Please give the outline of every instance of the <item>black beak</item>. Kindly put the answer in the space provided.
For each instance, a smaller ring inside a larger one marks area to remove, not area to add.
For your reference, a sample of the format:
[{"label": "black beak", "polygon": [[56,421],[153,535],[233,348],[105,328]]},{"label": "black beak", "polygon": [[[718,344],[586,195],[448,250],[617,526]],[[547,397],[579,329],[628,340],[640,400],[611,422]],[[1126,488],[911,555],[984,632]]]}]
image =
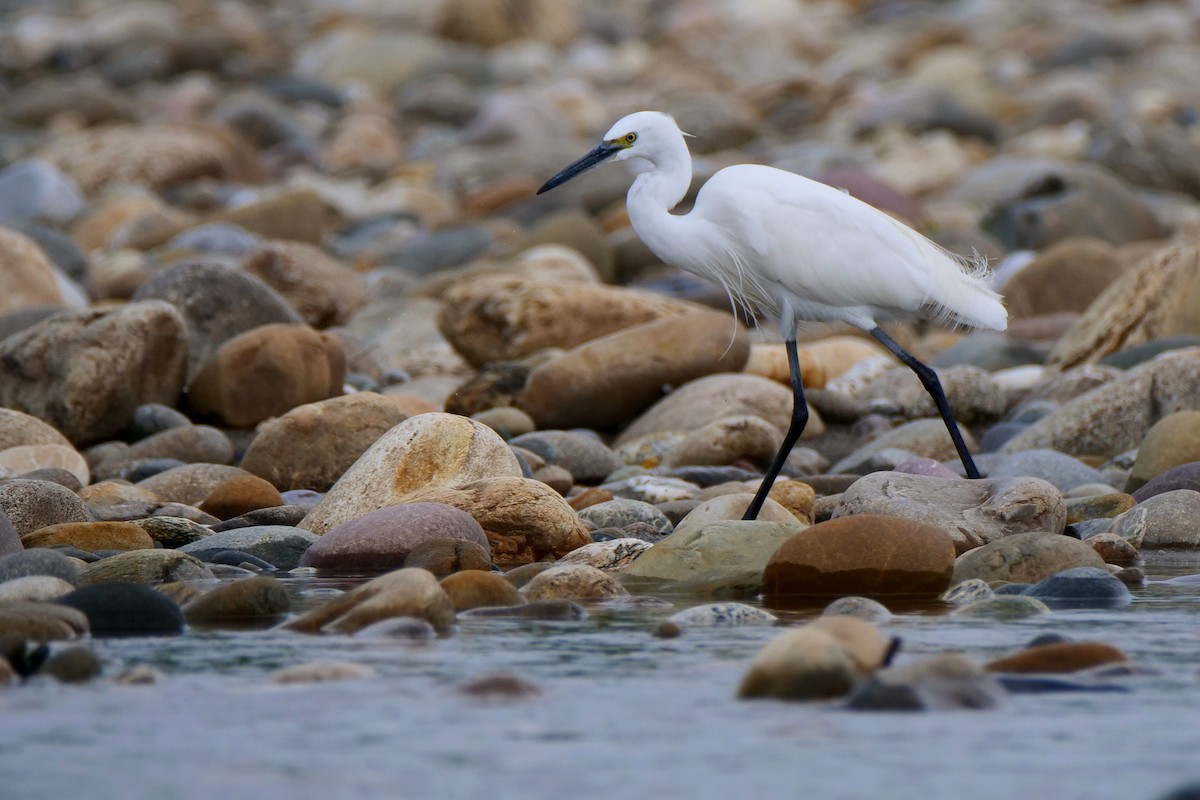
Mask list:
[{"label": "black beak", "polygon": [[604,142],[587,154],[556,174],[537,190],[537,194],[541,194],[562,184],[574,177],[602,163],[621,150],[620,146]]}]

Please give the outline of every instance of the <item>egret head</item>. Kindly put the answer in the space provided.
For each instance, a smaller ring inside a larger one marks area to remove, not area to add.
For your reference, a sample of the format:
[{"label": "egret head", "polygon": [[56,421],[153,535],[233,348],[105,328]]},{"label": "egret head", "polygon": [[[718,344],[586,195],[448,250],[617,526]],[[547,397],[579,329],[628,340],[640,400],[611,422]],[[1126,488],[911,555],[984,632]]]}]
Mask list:
[{"label": "egret head", "polygon": [[596,166],[609,161],[620,161],[632,158],[644,158],[654,162],[655,155],[677,146],[684,136],[671,116],[662,112],[640,111],[626,116],[613,125],[596,148],[555,175],[537,190],[539,195]]}]

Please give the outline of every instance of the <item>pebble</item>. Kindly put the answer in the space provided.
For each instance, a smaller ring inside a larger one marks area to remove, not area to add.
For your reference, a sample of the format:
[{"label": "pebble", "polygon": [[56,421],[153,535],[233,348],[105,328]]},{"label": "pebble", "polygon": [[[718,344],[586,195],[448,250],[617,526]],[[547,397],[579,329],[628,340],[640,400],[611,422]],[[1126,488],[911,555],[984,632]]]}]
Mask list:
[{"label": "pebble", "polygon": [[862,594],[876,596],[901,595],[937,595],[949,586],[955,559],[955,544],[949,534],[934,526],[903,518],[864,514],[819,523],[785,541],[768,561],[763,574],[763,592],[767,597],[832,595],[839,596]]},{"label": "pebble", "polygon": [[1002,478],[965,481],[893,472],[876,472],[859,479],[843,493],[834,513],[837,519],[862,514],[881,514],[902,517],[941,528],[950,534],[959,554],[988,543],[997,542],[1022,533],[1039,532],[1060,533],[1066,525],[1067,511],[1062,495],[1053,485],[1036,478]]},{"label": "pebble", "polygon": [[144,530],[133,523],[116,521],[112,522],[67,522],[49,525],[38,529],[21,538],[27,548],[66,545],[89,551],[109,550],[134,551],[153,548],[155,543]]},{"label": "pebble", "polygon": [[694,606],[671,616],[668,621],[681,626],[724,626],[773,625],[779,620],[776,616],[762,609],[740,603],[726,602]]},{"label": "pebble", "polygon": [[473,609],[465,614],[466,617],[496,619],[518,619],[548,621],[582,621],[590,615],[582,606],[569,600],[559,598],[536,600],[518,606]]},{"label": "pebble", "polygon": [[0,637],[7,639],[19,639],[45,642],[75,639],[89,632],[88,619],[80,611],[65,607],[56,602],[11,601],[0,605]]},{"label": "pebble", "polygon": [[102,664],[99,658],[89,649],[79,646],[71,646],[53,653],[46,661],[39,673],[49,676],[62,683],[84,683],[102,674]]},{"label": "pebble", "polygon": [[458,486],[435,487],[413,493],[409,499],[415,502],[443,503],[463,510],[475,519],[489,534],[493,563],[502,568],[544,560],[554,560],[590,542],[586,528],[574,511],[559,494],[545,484],[532,479],[497,476]]},{"label": "pebble", "polygon": [[1064,570],[1080,566],[1104,569],[1103,560],[1085,543],[1073,538],[1049,533],[1020,533],[1011,535],[974,549],[960,556],[955,563],[951,583],[957,584],[972,578],[978,578],[989,584],[999,581],[1022,583],[1034,583]]},{"label": "pebble", "polygon": [[78,575],[80,586],[117,582],[151,585],[167,582],[211,579],[214,575],[198,558],[176,550],[149,549],[131,551],[103,558],[80,569]]},{"label": "pebble", "polygon": [[178,551],[206,560],[222,552],[232,550],[244,551],[284,571],[297,567],[303,555],[319,538],[307,531],[294,527],[268,525],[242,528],[215,533],[197,541],[180,547]]},{"label": "pebble", "polygon": [[354,633],[380,620],[398,617],[411,617],[425,620],[442,634],[447,633],[454,623],[455,613],[449,597],[432,574],[422,569],[400,569],[375,578],[318,607],[286,623],[285,628],[305,633]]},{"label": "pebble", "polygon": [[1196,514],[1200,512],[1200,493],[1185,489],[1178,489],[1159,493],[1141,501],[1131,509],[1114,518],[1109,530],[1139,550],[1151,551],[1164,549],[1188,552],[1200,547],[1200,534],[1195,525]]},{"label": "pebble", "polygon": [[762,589],[763,571],[775,551],[790,537],[802,528],[798,522],[788,523],[749,521],[712,521],[680,525],[673,533],[652,545],[622,572],[623,576],[651,580],[672,585],[673,589],[686,590],[701,594],[720,592],[726,594],[745,592],[755,595]]},{"label": "pebble", "polygon": [[590,505],[578,511],[579,519],[597,529],[610,528],[621,528],[631,523],[642,522],[649,524],[659,534],[669,534],[674,527],[666,516],[653,503],[624,498],[616,498],[608,501]]},{"label": "pebble", "polygon": [[985,597],[968,602],[956,609],[952,614],[956,617],[1002,621],[1009,621],[1023,619],[1047,613],[1052,609],[1038,598],[1015,594]]},{"label": "pebble", "polygon": [[1024,591],[1023,595],[1041,600],[1054,608],[1118,608],[1132,603],[1132,596],[1125,584],[1106,569],[1088,566],[1066,569],[1042,579]]},{"label": "pebble", "polygon": [[619,572],[634,562],[644,551],[650,547],[652,543],[636,538],[617,538],[609,540],[593,542],[572,551],[561,557],[556,563],[563,564],[582,564],[606,571]]},{"label": "pebble", "polygon": [[490,545],[482,527],[470,514],[451,506],[436,503],[414,502],[385,507],[337,526],[318,538],[301,557],[300,565],[323,569],[356,572],[386,571],[403,567],[412,550],[422,544],[437,540],[460,540],[474,542],[490,553]]},{"label": "pebble", "polygon": [[953,605],[960,606],[972,603],[979,600],[985,600],[994,596],[993,591],[986,581],[980,578],[970,578],[953,585],[939,596],[939,600]]},{"label": "pebble", "polygon": [[60,578],[48,575],[27,575],[22,577],[0,580],[0,603],[15,601],[29,601],[36,602],[51,601],[71,592],[76,588],[74,584]]},{"label": "pebble", "polygon": [[512,582],[491,572],[478,569],[458,571],[441,579],[441,586],[450,598],[455,611],[460,612],[483,607],[511,607],[524,604],[526,599]]},{"label": "pebble", "polygon": [[590,484],[601,482],[608,475],[624,465],[611,450],[597,437],[581,432],[546,430],[521,435],[509,440],[510,445],[531,451],[542,457],[546,463],[564,467],[578,482]]},{"label": "pebble", "polygon": [[988,671],[1003,673],[1063,673],[1076,672],[1109,664],[1128,662],[1128,656],[1116,647],[1102,642],[1057,642],[1030,646],[1011,655],[988,662],[985,666]]},{"label": "pebble", "polygon": [[1033,477],[1049,482],[1065,494],[1075,487],[1086,484],[1105,482],[1104,475],[1076,459],[1053,450],[1033,449],[1011,454],[989,469],[988,475],[990,479],[1021,477]]},{"label": "pebble", "polygon": [[326,660],[309,662],[279,669],[271,673],[268,679],[273,683],[285,685],[335,682],[349,680],[361,680],[377,677],[377,672],[370,666],[355,662]]},{"label": "pebble", "polygon": [[243,622],[257,620],[268,620],[281,617],[291,609],[290,595],[284,586],[273,578],[264,576],[256,576],[221,585],[192,599],[183,606],[183,614],[189,624]]},{"label": "pebble", "polygon": [[528,601],[552,599],[586,599],[590,600],[624,596],[629,594],[618,580],[601,570],[586,564],[566,563],[553,566],[539,573],[521,588],[521,592]]},{"label": "pebble", "polygon": [[184,631],[184,616],[176,603],[161,593],[147,586],[121,582],[113,582],[85,586],[59,599],[58,603],[81,611],[87,617],[92,635],[96,637],[149,636],[179,635]]},{"label": "pebble", "polygon": [[412,499],[413,493],[439,486],[453,488],[486,478],[504,476],[519,477],[521,473],[516,457],[503,440],[490,428],[464,417],[441,413],[427,413],[408,418],[389,430],[358,458],[303,521],[300,526],[317,534],[323,534],[337,525],[383,507]]},{"label": "pebble", "polygon": [[846,596],[833,601],[822,611],[823,615],[852,617],[876,624],[880,624],[890,621],[893,616],[892,612],[880,602],[870,598],[854,596]]},{"label": "pebble", "polygon": [[425,569],[440,577],[466,570],[487,570],[491,568],[490,548],[473,541],[461,539],[435,539],[419,544],[410,551],[403,563],[403,567],[417,567]]},{"label": "pebble", "polygon": [[541,428],[585,426],[603,429],[630,421],[662,399],[664,386],[680,386],[713,373],[737,372],[745,364],[749,350],[749,335],[728,313],[711,311],[698,311],[635,325],[582,343],[532,370],[517,402]]},{"label": "pebble", "polygon": [[948,653],[893,667],[881,671],[870,681],[861,686],[847,701],[847,708],[854,710],[887,711],[943,711],[969,709],[974,710],[989,709],[1003,705],[1006,694],[1001,684],[978,664],[961,654]]},{"label": "pebble", "polygon": [[[906,451],[908,459],[914,456],[940,461],[957,460],[957,452],[941,419],[922,419],[909,422],[881,435],[858,448],[837,462],[829,469],[830,473],[860,473],[866,472],[865,465],[880,452],[892,449]],[[975,443],[969,432],[959,427],[969,451],[976,451]]]},{"label": "pebble", "polygon": [[1139,489],[1149,481],[1173,468],[1200,460],[1200,411],[1184,410],[1163,417],[1149,429],[1138,447],[1137,456],[1125,487],[1126,491],[1132,492]]},{"label": "pebble", "polygon": [[24,550],[0,557],[0,584],[28,576],[48,576],[62,580],[74,586],[78,586],[77,568],[70,558],[55,550],[38,548],[29,550]]}]

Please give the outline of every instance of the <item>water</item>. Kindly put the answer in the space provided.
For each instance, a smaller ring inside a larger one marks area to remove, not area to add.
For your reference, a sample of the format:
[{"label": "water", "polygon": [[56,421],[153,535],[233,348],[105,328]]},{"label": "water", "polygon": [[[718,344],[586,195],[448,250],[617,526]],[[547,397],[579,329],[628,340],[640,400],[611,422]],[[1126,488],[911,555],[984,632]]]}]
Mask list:
[{"label": "water", "polygon": [[[690,629],[680,638],[661,641],[648,633],[667,611],[629,610],[594,614],[582,623],[463,621],[454,637],[422,644],[263,632],[196,632],[170,639],[101,640],[93,643],[110,676],[129,664],[153,664],[170,676],[154,686],[117,686],[102,680],[79,687],[40,682],[0,693],[0,797],[15,800],[70,797],[292,800],[296,798],[690,798],[763,797],[848,798],[1152,798],[1200,775],[1200,586],[1149,585],[1126,610],[1061,612],[1015,623],[959,620],[932,606],[900,614],[885,630],[904,639],[906,658],[956,649],[982,660],[1009,652],[1045,631],[1113,643],[1132,655],[1142,674],[1120,680],[1131,692],[1018,695],[998,711],[920,714],[851,713],[832,706],[736,701],[735,689],[753,653],[779,631],[770,628]],[[279,686],[265,681],[271,670],[313,659],[343,659],[370,664],[381,677],[340,683]],[[470,679],[503,672],[529,679],[542,690],[533,697],[499,700],[464,695],[459,688]],[[700,601],[671,598],[680,607]]]}]

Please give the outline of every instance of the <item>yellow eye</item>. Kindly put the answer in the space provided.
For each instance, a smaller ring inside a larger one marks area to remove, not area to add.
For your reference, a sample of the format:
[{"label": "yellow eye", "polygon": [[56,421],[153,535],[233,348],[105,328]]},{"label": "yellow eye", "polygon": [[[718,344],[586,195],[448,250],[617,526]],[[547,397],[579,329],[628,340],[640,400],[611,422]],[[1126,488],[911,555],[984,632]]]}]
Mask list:
[{"label": "yellow eye", "polygon": [[631,145],[635,142],[637,138],[637,134],[634,132],[630,132],[623,137],[626,144]]}]

